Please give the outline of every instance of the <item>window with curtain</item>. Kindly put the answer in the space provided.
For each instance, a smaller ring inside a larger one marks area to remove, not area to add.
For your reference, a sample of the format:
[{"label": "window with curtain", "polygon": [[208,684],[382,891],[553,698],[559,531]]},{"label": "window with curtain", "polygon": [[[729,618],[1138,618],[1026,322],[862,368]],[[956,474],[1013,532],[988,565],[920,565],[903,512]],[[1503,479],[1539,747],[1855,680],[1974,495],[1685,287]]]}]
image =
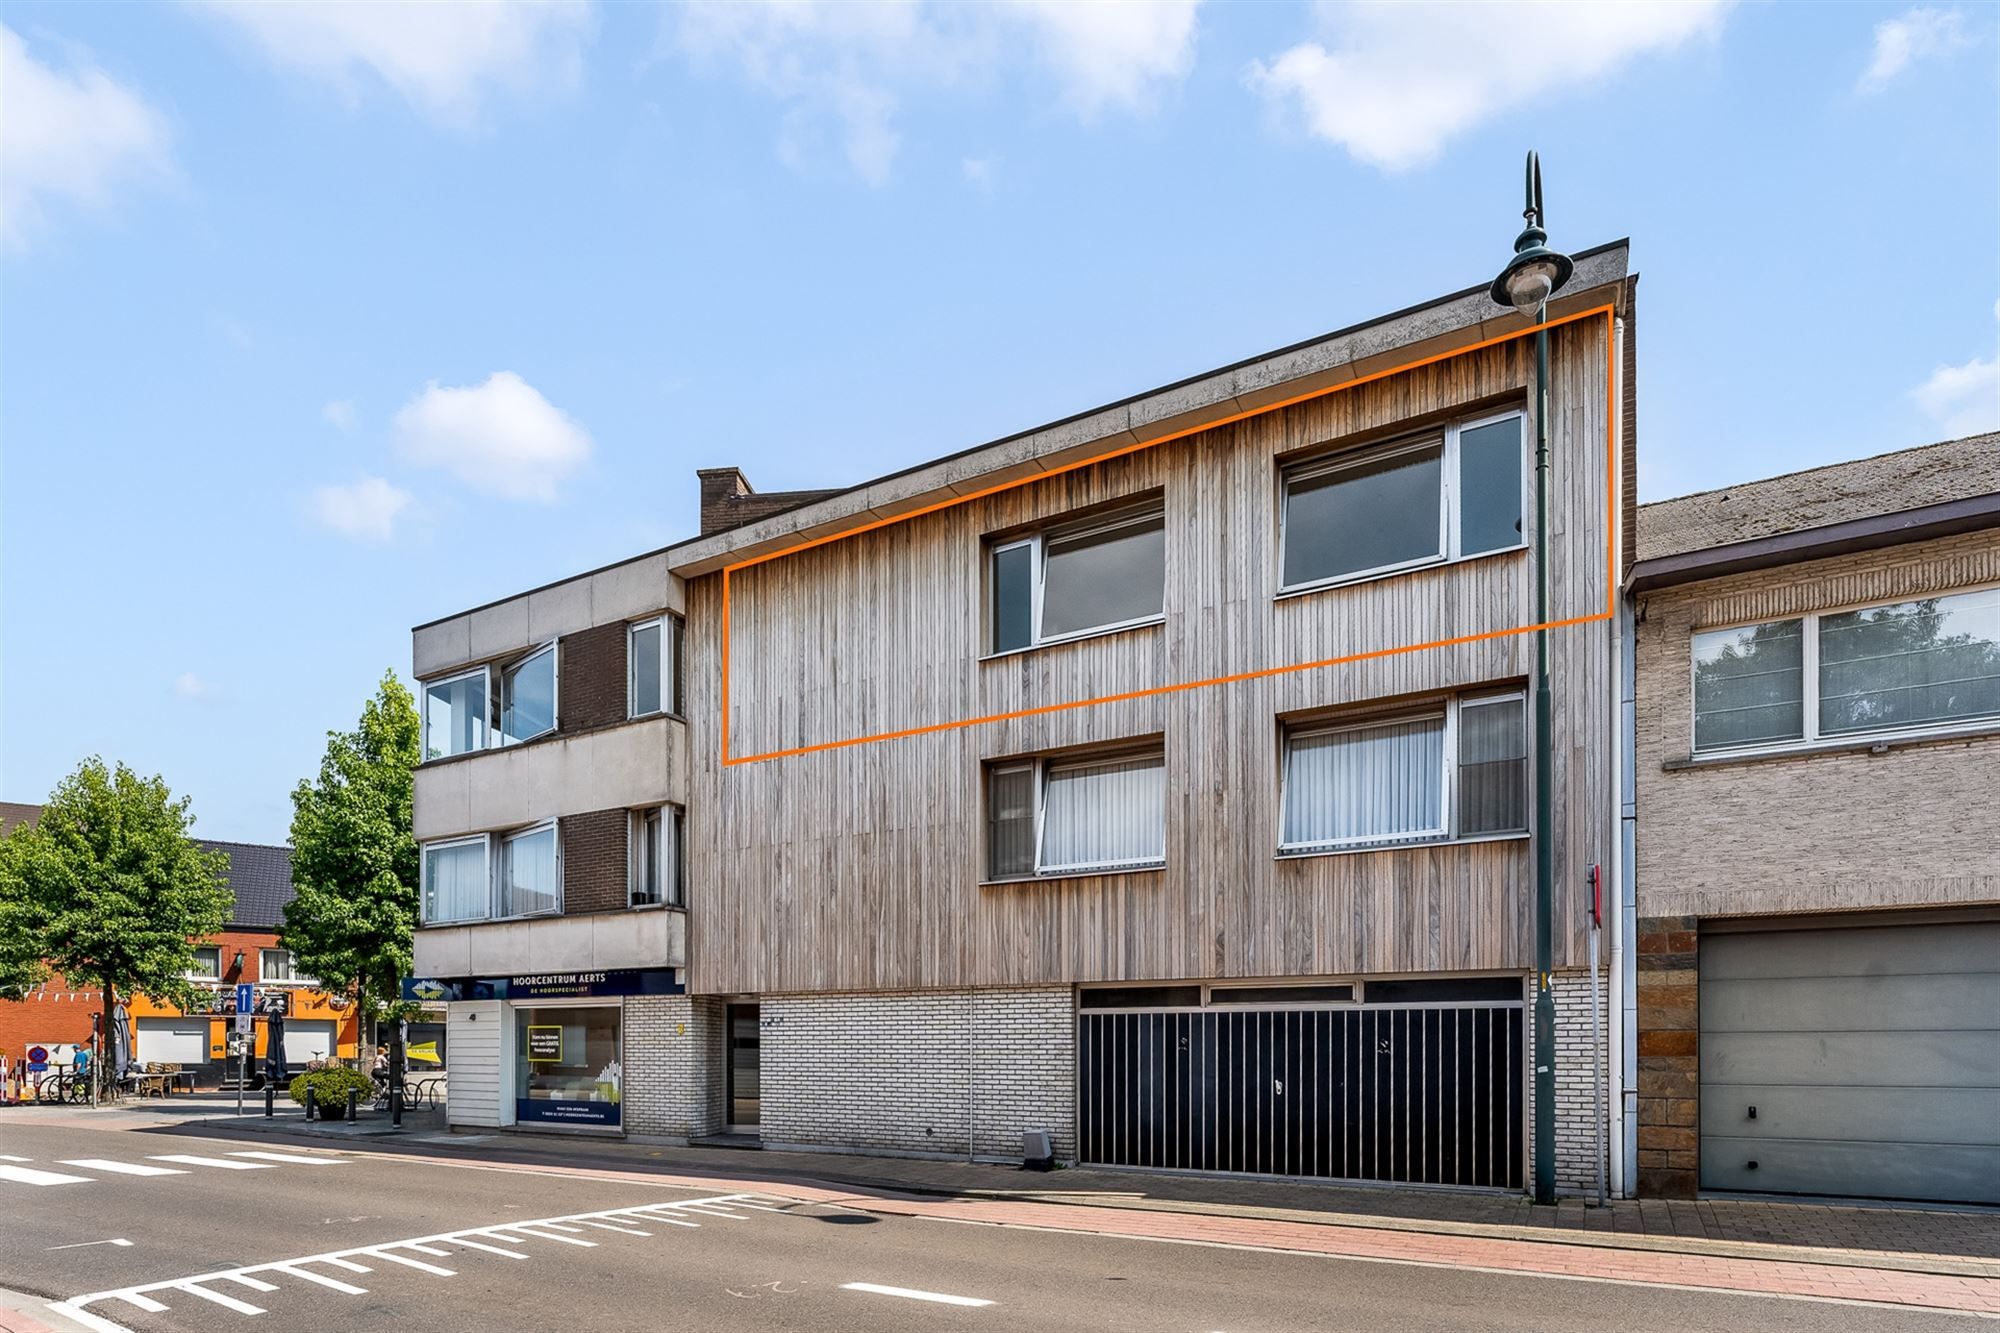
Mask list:
[{"label": "window with curtain", "polygon": [[556,827],[546,826],[504,838],[501,843],[498,916],[505,918],[553,912],[560,907],[560,893]]},{"label": "window with curtain", "polygon": [[988,865],[991,878],[1002,879],[1155,866],[1165,862],[1165,778],[1163,753],[1153,751],[1054,761],[1032,760],[994,766],[988,773]]},{"label": "window with curtain", "polygon": [[424,759],[435,759],[478,750],[485,747],[488,710],[486,669],[482,668],[423,684],[423,713]]},{"label": "window with curtain", "polygon": [[219,946],[201,946],[194,950],[194,964],[190,972],[186,974],[190,979],[219,980],[221,976],[221,960]]},{"label": "window with curtain", "polygon": [[1697,753],[1788,745],[1963,724],[2000,717],[2000,588],[1988,588],[1911,601],[1814,614],[1782,621],[1698,632],[1693,637],[1694,749]]},{"label": "window with curtain", "polygon": [[484,919],[491,914],[492,906],[487,864],[487,843],[484,837],[446,843],[428,844],[423,848],[422,873],[422,914],[425,925]]},{"label": "window with curtain", "polygon": [[1451,424],[1433,436],[1343,456],[1308,460],[1285,469],[1282,481],[1281,586],[1289,589],[1374,575],[1400,569],[1519,547],[1523,544],[1524,416],[1516,411],[1496,418]]},{"label": "window with curtain", "polygon": [[556,722],[556,647],[551,643],[501,671],[501,697],[499,739],[503,745],[527,740],[554,729]]},{"label": "window with curtain", "polygon": [[1154,620],[1164,613],[1164,503],[1156,500],[1134,508],[1037,533],[996,546],[990,555],[991,651],[1002,652]]},{"label": "window with curtain", "polygon": [[1458,697],[1405,714],[1291,727],[1284,736],[1280,852],[1299,853],[1524,833],[1529,809],[1527,737],[1524,696],[1518,692]]},{"label": "window with curtain", "polygon": [[677,807],[664,806],[636,812],[633,816],[630,903],[635,907],[662,904],[680,905],[682,900],[681,813]]}]

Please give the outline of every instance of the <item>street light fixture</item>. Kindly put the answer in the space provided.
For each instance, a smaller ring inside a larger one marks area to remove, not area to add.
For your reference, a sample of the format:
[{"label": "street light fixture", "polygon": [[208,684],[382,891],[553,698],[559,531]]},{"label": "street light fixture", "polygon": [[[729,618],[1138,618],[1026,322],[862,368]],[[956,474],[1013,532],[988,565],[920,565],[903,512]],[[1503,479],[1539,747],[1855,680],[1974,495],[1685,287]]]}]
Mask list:
[{"label": "street light fixture", "polygon": [[1536,516],[1533,552],[1536,605],[1535,775],[1536,929],[1536,989],[1534,1009],[1534,1199],[1543,1205],[1555,1203],[1554,1154],[1554,1009],[1549,977],[1552,969],[1554,869],[1552,696],[1550,680],[1547,539],[1550,478],[1547,300],[1565,285],[1575,270],[1572,258],[1547,248],[1539,154],[1529,151],[1526,161],[1524,228],[1515,242],[1515,253],[1488,290],[1495,303],[1527,314],[1536,322]]}]

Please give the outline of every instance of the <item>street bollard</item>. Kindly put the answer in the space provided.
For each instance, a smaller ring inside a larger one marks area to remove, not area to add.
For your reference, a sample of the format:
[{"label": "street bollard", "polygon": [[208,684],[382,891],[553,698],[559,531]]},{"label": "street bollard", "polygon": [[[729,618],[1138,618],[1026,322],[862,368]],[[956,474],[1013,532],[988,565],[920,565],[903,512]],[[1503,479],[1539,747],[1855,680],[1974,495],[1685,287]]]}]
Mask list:
[{"label": "street bollard", "polygon": [[265,1089],[265,1109],[264,1113],[266,1118],[273,1118],[275,1113],[275,1083],[267,1082]]},{"label": "street bollard", "polygon": [[347,1094],[346,1115],[346,1121],[351,1124],[358,1122],[357,1094],[355,1090],[350,1089]]},{"label": "street bollard", "polygon": [[403,1109],[403,1090],[399,1085],[390,1090],[390,1106],[392,1118],[392,1127],[400,1128],[402,1123]]},{"label": "street bollard", "polygon": [[304,1099],[305,1119],[309,1122],[315,1118],[315,1103],[316,1099],[312,1088],[308,1085]]}]

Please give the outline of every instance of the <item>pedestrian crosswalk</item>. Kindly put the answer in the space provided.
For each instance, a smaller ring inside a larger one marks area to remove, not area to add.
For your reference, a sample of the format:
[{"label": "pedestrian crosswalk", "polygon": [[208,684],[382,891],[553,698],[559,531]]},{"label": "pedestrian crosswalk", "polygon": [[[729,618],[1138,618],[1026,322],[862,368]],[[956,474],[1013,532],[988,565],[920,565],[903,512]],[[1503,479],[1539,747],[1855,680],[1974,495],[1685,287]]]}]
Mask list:
[{"label": "pedestrian crosswalk", "polygon": [[[370,1275],[370,1286],[379,1287],[398,1270],[444,1279],[458,1276],[461,1268],[485,1262],[480,1255],[527,1261],[538,1248],[533,1241],[594,1249],[606,1233],[651,1238],[663,1226],[699,1228],[708,1220],[746,1221],[746,1213],[793,1214],[791,1201],[771,1196],[726,1194],[479,1226],[97,1292],[50,1304],[50,1309],[96,1333],[131,1333],[128,1325],[116,1321],[124,1309],[196,1320],[199,1326],[209,1325],[181,1297],[247,1316],[266,1314],[266,1308],[214,1288],[219,1284],[279,1296],[296,1306],[296,1281],[345,1295],[367,1295],[371,1289],[321,1271],[330,1268],[349,1275]],[[335,1163],[340,1159],[299,1158],[312,1164]],[[989,1304],[965,1298],[937,1297],[966,1304]],[[911,1295],[898,1287],[871,1289]]]},{"label": "pedestrian crosswalk", "polygon": [[202,1171],[236,1171],[276,1169],[287,1166],[327,1166],[347,1164],[343,1158],[266,1151],[237,1151],[218,1156],[183,1154],[152,1155],[138,1161],[104,1158],[64,1159],[45,1165],[33,1165],[34,1159],[9,1156],[0,1157],[0,1189],[8,1185],[43,1187],[89,1184],[107,1177],[152,1177],[196,1174]]}]

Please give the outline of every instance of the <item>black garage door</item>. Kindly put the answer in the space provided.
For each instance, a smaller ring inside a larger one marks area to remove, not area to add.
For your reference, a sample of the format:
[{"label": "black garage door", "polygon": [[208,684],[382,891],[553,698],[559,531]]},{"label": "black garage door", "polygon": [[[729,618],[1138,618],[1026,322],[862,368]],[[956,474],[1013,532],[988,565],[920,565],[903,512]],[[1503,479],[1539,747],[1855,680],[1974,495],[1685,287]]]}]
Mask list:
[{"label": "black garage door", "polygon": [[2000,921],[1781,930],[1703,935],[1700,952],[1701,1182],[1706,1189],[2000,1204]]},{"label": "black garage door", "polygon": [[1396,1006],[1339,1009],[1086,1012],[1079,1015],[1079,1147],[1082,1160],[1095,1164],[1518,1189],[1524,1177],[1522,1005],[1497,1003],[1446,1007]]}]

